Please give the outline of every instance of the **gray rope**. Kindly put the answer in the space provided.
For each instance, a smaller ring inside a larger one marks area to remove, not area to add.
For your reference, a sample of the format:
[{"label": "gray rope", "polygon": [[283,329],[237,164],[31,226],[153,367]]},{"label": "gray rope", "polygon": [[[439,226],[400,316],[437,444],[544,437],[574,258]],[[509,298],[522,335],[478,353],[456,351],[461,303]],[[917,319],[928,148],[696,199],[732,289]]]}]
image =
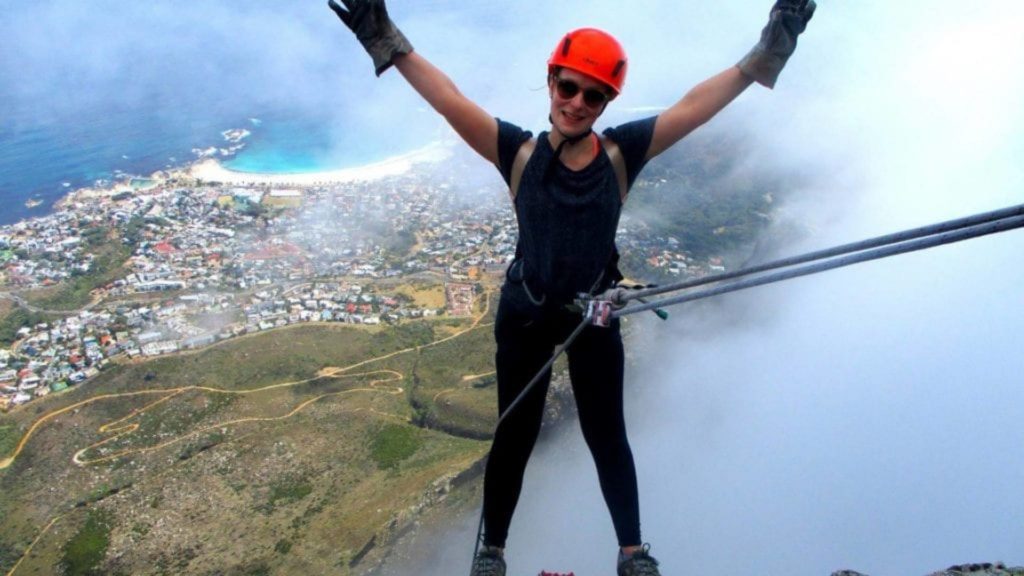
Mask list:
[{"label": "gray rope", "polygon": [[[536,374],[510,405],[502,412],[495,427],[495,437],[506,418],[510,415],[542,378],[545,373],[549,371],[557,360],[573,343],[591,322],[592,318],[590,311],[587,311],[580,323],[563,343],[555,348],[554,354]],[[482,505],[473,557],[475,561],[482,541],[484,524],[484,510]]]},{"label": "gray rope", "polygon": [[541,379],[544,374],[551,368],[556,361],[578,337],[591,321],[591,315],[587,313],[582,321],[569,336],[564,343],[556,347],[553,355],[539,371],[523,390],[501,415],[495,427],[496,433],[498,429],[505,420],[525,398]]}]

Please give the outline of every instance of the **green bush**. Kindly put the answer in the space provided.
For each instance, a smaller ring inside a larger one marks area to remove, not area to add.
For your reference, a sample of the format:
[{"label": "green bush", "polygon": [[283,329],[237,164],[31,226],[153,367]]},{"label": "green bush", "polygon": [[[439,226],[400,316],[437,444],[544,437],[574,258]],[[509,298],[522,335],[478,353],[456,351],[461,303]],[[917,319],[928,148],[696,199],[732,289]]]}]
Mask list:
[{"label": "green bush", "polygon": [[275,547],[275,551],[285,556],[292,548],[292,544],[289,540],[283,539],[276,543]]},{"label": "green bush", "polygon": [[267,505],[263,508],[268,512],[272,511],[278,503],[282,503],[287,504],[301,500],[313,492],[313,486],[305,479],[292,476],[277,481],[271,485]]},{"label": "green bush", "polygon": [[0,344],[8,346],[14,342],[18,330],[27,326],[31,327],[37,324],[51,321],[53,316],[36,312],[31,312],[22,308],[16,308],[0,318]]},{"label": "green bush", "polygon": [[16,426],[12,425],[0,425],[0,459],[6,458],[8,456],[13,452],[20,439],[20,435]]},{"label": "green bush", "polygon": [[65,544],[61,564],[64,576],[98,576],[102,574],[100,566],[106,555],[110,539],[110,517],[108,513],[98,510],[91,510],[85,523],[79,531]]},{"label": "green bush", "polygon": [[0,572],[10,569],[22,556],[23,552],[5,543],[0,542]]},{"label": "green bush", "polygon": [[123,244],[119,239],[113,239],[96,245],[92,248],[95,254],[91,269],[87,272],[73,277],[61,284],[56,292],[32,303],[43,309],[73,311],[79,309],[91,300],[91,290],[103,286],[120,277],[124,271],[123,264],[131,255],[131,249]]},{"label": "green bush", "polygon": [[415,428],[392,424],[388,424],[381,428],[375,435],[371,448],[371,456],[380,469],[394,469],[404,460],[413,455],[421,446],[422,442]]}]

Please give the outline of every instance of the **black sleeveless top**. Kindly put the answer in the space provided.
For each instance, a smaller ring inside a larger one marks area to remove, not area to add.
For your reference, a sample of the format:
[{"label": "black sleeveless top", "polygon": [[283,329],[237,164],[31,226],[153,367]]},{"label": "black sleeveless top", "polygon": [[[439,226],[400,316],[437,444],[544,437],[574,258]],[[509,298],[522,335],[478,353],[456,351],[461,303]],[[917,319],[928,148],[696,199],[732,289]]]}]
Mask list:
[{"label": "black sleeveless top", "polygon": [[[573,171],[556,159],[545,131],[538,136],[535,149],[525,166],[515,199],[515,208],[519,230],[516,257],[509,269],[509,281],[524,281],[535,298],[554,305],[570,302],[581,292],[593,293],[606,288],[622,277],[616,269],[617,255],[615,237],[622,206],[617,178],[609,157],[603,148],[591,163],[579,171]],[[605,130],[604,134],[619,146],[626,166],[627,188],[631,187],[644,165],[644,157],[649,147],[656,116]],[[499,168],[506,182],[510,185],[512,164],[521,145],[532,134],[499,119]]]}]

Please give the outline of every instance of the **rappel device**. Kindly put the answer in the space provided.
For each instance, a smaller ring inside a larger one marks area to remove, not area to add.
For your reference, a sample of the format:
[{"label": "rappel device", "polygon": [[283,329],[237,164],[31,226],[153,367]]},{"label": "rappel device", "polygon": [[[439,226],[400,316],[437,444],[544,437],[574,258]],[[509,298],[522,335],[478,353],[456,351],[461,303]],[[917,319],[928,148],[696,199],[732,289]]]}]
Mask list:
[{"label": "rappel device", "polygon": [[[591,318],[592,325],[603,327],[609,327],[615,311],[623,306],[625,302],[612,302],[602,295],[594,296],[587,293],[579,293],[573,304],[565,306],[568,310],[578,313],[582,313]],[[668,312],[660,308],[651,309],[661,320],[667,320],[669,316]],[[634,290],[644,290],[656,288],[656,285],[638,285],[630,288]],[[641,303],[649,302],[642,298],[633,297]]]},{"label": "rappel device", "polygon": [[603,327],[608,327],[610,323],[612,311],[612,303],[608,301],[593,299],[587,302],[588,309],[586,315],[591,317],[591,323],[596,326]]}]

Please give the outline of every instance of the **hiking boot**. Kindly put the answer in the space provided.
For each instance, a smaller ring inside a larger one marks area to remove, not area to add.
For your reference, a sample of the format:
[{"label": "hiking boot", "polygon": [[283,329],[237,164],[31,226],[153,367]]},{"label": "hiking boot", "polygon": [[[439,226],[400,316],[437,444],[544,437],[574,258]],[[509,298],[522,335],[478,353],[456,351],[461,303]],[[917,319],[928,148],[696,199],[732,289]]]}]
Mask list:
[{"label": "hiking boot", "polygon": [[649,554],[650,544],[644,544],[641,549],[635,552],[630,556],[626,556],[620,552],[617,572],[618,576],[661,576],[658,567],[658,562]]},{"label": "hiking boot", "polygon": [[471,576],[505,576],[506,572],[506,565],[498,548],[488,546],[484,546],[474,559]]}]

